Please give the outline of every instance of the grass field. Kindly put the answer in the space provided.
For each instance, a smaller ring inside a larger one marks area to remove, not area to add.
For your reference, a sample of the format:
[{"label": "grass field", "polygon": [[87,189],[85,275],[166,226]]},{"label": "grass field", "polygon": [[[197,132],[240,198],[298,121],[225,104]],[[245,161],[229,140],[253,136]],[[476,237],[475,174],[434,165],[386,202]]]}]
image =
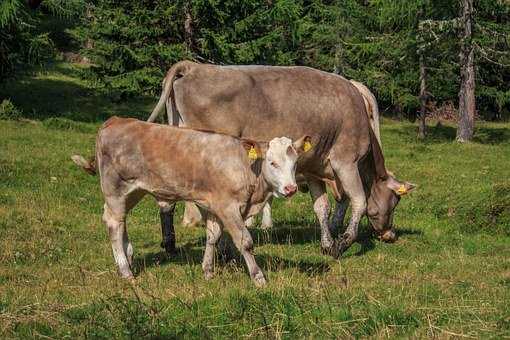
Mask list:
[{"label": "grass field", "polygon": [[420,142],[415,139],[415,128],[412,124],[385,120],[382,125],[382,136],[387,164],[399,177],[418,184],[420,188],[400,202],[395,219],[400,240],[393,244],[384,244],[372,237],[364,220],[360,240],[338,261],[320,254],[320,238],[308,195],[301,194],[289,201],[277,201],[274,208],[275,228],[267,233],[252,228],[258,263],[266,273],[269,283],[263,290],[254,287],[241,261],[216,266],[216,277],[209,281],[204,280],[200,264],[205,242],[204,229],[177,227],[178,255],[167,258],[160,248],[159,216],[154,202],[147,198],[129,215],[128,228],[135,250],[135,280],[130,282],[117,278],[106,229],[101,222],[102,202],[97,178],[88,176],[71,162],[69,156],[74,153],[92,154],[98,120],[113,114],[146,116],[155,100],[148,98],[114,104],[77,78],[80,73],[68,64],[56,64],[50,70],[1,86],[0,96],[9,97],[30,118],[43,117],[39,120],[0,121],[0,338],[137,338],[141,337],[164,338],[340,338],[377,337],[510,338],[510,124],[479,124],[475,143],[460,145],[454,142],[455,128],[451,126],[432,127],[428,141]]}]

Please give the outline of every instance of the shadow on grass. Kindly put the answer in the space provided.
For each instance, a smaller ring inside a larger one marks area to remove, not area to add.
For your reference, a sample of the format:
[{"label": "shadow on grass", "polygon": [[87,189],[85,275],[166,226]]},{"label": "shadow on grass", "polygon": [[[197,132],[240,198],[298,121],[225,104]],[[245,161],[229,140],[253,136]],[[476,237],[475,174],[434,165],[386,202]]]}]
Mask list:
[{"label": "shadow on grass", "polygon": [[144,96],[124,99],[102,93],[87,85],[81,79],[83,70],[68,64],[60,63],[50,64],[46,69],[39,70],[32,74],[27,75],[0,85],[0,98],[9,98],[16,107],[21,109],[23,118],[43,120],[49,118],[65,118],[71,120],[83,122],[96,122],[103,121],[113,115],[146,119],[156,99]]},{"label": "shadow on grass", "polygon": [[[503,127],[490,127],[484,126],[475,128],[475,132],[473,140],[474,142],[482,144],[495,144],[506,143],[510,141],[510,129]],[[427,143],[438,143],[451,142],[455,141],[457,130],[454,126],[445,125],[427,126],[427,136],[424,142]],[[416,129],[404,127],[396,130],[397,134],[398,134],[409,139],[416,139]]]},{"label": "shadow on grass", "polygon": [[[157,252],[148,252],[134,258],[133,272],[136,276],[145,271],[146,268],[158,266],[165,266],[171,264],[188,265],[201,264],[203,257],[205,246],[205,236],[177,248],[175,254],[168,255],[164,250]],[[250,231],[254,240],[255,247],[265,244],[303,244],[315,242],[320,238],[317,233],[317,228],[310,226],[300,227],[297,222],[275,227],[268,231],[257,228],[251,228]],[[293,260],[287,259],[277,256],[262,254],[264,255],[256,255],[257,264],[265,271],[279,271],[285,269],[294,268],[303,273],[309,276],[315,276],[330,271],[330,265],[325,261]],[[233,245],[231,239],[224,234],[222,238],[224,245],[218,245],[218,249],[223,249],[223,254],[218,261],[224,265],[233,261],[239,265],[244,266],[244,261],[242,257]]]},{"label": "shadow on grass", "polygon": [[284,223],[276,223],[271,229],[265,230],[257,227],[253,228],[250,228],[250,232],[254,241],[255,246],[265,244],[306,244],[320,241],[320,232],[318,226],[303,223],[298,221],[291,221]]},{"label": "shadow on grass", "polygon": [[[317,243],[317,251],[319,251],[320,233],[317,227],[296,222],[278,224],[270,230],[265,230],[258,228],[251,228],[250,232],[254,240],[255,247],[267,244],[279,244],[284,245]],[[145,268],[157,266],[165,266],[172,263],[183,265],[193,265],[202,263],[206,238],[205,236],[177,248],[176,253],[170,255],[163,251],[146,253],[134,258],[134,274],[138,275],[146,270]],[[265,271],[280,271],[285,269],[294,268],[309,276],[317,276],[330,271],[330,265],[326,259],[314,261],[306,260],[292,260],[267,254],[255,256],[258,264]],[[357,252],[351,255],[347,255],[344,257],[361,256],[375,249],[377,240],[371,227],[361,223],[357,241],[361,246]],[[233,261],[244,266],[244,259],[234,247],[230,238],[225,233],[222,237],[223,245],[218,245],[218,250],[223,254],[218,261],[224,265],[229,262]],[[404,227],[396,227],[397,240],[408,235],[423,235],[423,231]]]},{"label": "shadow on grass", "polygon": [[[150,252],[134,258],[133,271],[134,275],[139,275],[144,272],[147,268],[159,266],[166,266],[170,264],[187,265],[194,265],[202,263],[204,251],[204,247],[191,247],[187,245],[178,248],[175,254],[169,255],[164,251],[156,252]],[[330,265],[325,261],[320,260],[316,261],[302,260],[297,261],[283,258],[276,256],[263,254],[255,256],[257,262],[263,271],[279,271],[293,268],[311,277],[323,274],[330,271]],[[223,258],[219,259],[220,266],[224,266],[231,263],[236,265],[245,267],[244,260],[236,250],[235,253],[229,254],[227,259]]]}]

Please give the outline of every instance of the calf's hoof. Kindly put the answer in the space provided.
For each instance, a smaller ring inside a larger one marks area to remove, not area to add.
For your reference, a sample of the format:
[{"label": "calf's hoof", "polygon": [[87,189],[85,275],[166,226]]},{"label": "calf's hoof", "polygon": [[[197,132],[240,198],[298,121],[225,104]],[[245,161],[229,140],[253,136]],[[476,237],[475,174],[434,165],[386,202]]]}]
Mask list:
[{"label": "calf's hoof", "polygon": [[266,285],[267,283],[265,278],[262,272],[260,272],[262,271],[258,272],[254,275],[253,275],[252,279],[256,287],[262,287]]}]

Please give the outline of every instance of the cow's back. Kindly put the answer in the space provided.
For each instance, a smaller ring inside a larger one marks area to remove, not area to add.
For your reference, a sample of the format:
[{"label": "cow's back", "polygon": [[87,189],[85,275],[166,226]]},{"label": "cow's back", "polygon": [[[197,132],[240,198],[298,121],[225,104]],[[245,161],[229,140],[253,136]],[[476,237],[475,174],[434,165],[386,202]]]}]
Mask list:
[{"label": "cow's back", "polygon": [[[227,135],[203,132],[187,129],[147,123],[132,119],[113,118],[105,123],[98,136],[97,151],[101,159],[100,164],[100,173],[106,171],[111,175],[116,175],[124,181],[136,181],[138,186],[144,190],[166,199],[179,199],[208,200],[212,193],[230,191],[226,193],[241,191],[240,184],[252,180],[246,172],[247,157],[243,153],[238,140]],[[179,193],[178,197],[169,197],[167,193]]]}]

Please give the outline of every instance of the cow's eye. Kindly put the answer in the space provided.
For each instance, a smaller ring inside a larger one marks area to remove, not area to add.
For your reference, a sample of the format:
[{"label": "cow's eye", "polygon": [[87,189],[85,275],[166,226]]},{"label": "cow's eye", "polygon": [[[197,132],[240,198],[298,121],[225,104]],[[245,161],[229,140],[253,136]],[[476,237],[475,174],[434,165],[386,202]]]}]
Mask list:
[{"label": "cow's eye", "polygon": [[279,167],[279,166],[276,162],[272,161],[271,163],[270,161],[270,165],[275,168],[278,169]]}]

